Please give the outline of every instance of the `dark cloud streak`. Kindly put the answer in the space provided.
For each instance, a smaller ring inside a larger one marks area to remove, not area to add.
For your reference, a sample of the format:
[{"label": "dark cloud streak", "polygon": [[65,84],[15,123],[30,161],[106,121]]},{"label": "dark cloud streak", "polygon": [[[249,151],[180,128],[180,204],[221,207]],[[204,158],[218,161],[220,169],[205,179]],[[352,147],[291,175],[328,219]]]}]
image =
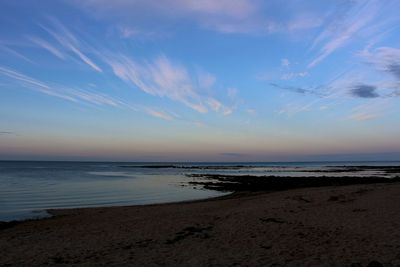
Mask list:
[{"label": "dark cloud streak", "polygon": [[391,64],[387,66],[387,72],[388,72],[393,75],[399,80],[400,80],[400,64]]},{"label": "dark cloud streak", "polygon": [[376,92],[377,87],[372,85],[360,84],[359,85],[355,85],[350,91],[350,94],[355,97],[362,98],[376,98],[381,96],[377,93]]},{"label": "dark cloud streak", "polygon": [[305,89],[300,87],[290,86],[284,86],[273,83],[270,83],[270,85],[276,88],[289,91],[296,93],[305,95],[310,94],[320,96],[320,97],[323,96],[323,95],[315,90],[319,88],[319,87],[315,89]]},{"label": "dark cloud streak", "polygon": [[16,135],[16,133],[15,132],[7,131],[0,131],[0,135]]}]

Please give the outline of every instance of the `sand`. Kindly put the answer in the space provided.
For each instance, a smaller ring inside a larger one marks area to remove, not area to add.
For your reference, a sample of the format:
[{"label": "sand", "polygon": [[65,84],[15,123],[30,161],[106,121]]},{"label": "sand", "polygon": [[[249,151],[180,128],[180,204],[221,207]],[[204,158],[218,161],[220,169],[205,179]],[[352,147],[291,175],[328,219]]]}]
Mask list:
[{"label": "sand", "polygon": [[53,218],[25,222],[0,230],[0,266],[43,266],[47,265],[68,266],[72,265],[83,266],[361,266],[374,265],[373,260],[385,264],[400,265],[400,183],[386,184],[355,185],[335,187],[304,188],[270,193],[261,192],[234,194],[232,197],[193,202],[169,204],[125,207],[55,210]]}]

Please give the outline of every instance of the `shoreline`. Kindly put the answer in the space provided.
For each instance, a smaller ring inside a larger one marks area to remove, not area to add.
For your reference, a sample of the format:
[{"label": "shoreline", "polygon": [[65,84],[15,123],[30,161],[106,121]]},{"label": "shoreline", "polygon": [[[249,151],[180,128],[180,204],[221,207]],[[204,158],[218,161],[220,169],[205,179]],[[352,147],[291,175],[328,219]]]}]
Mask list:
[{"label": "shoreline", "polygon": [[[246,193],[240,192],[230,192],[225,195],[206,198],[179,201],[171,202],[166,202],[147,204],[126,205],[118,206],[120,205],[114,206],[97,206],[68,208],[64,208],[46,209],[42,211],[48,213],[48,216],[39,217],[35,218],[29,218],[20,220],[0,221],[0,231],[4,229],[12,227],[22,223],[37,221],[45,220],[53,218],[61,212],[70,210],[93,209],[102,209],[125,208],[133,207],[154,206],[160,206],[174,204],[188,204],[192,203],[201,202],[216,201],[224,199],[237,198],[246,195]],[[248,192],[248,194],[252,194],[254,192]]]},{"label": "shoreline", "polygon": [[[194,180],[189,182],[183,186],[190,186],[201,187],[201,189],[205,189],[227,193],[226,195],[213,197],[190,200],[185,200],[173,202],[164,202],[160,203],[117,206],[105,206],[65,208],[47,209],[42,210],[48,215],[33,218],[29,218],[20,220],[0,221],[0,230],[11,227],[24,222],[47,219],[51,218],[58,210],[108,208],[123,207],[163,205],[185,203],[199,202],[216,200],[228,198],[235,198],[252,194],[256,192],[267,193],[302,188],[324,187],[331,186],[342,186],[360,184],[387,183],[400,183],[400,176],[396,176],[391,178],[375,176],[367,177],[345,176],[340,177],[332,176],[305,176],[301,177],[287,176],[274,176],[232,175],[210,174],[187,174],[186,176],[195,178],[202,178],[202,182]],[[371,168],[377,168],[385,170],[395,168],[397,174],[400,172],[399,167],[387,167],[377,166]],[[324,172],[328,173],[335,172],[330,170]],[[355,167],[360,168],[360,166]]]},{"label": "shoreline", "polygon": [[116,207],[86,208],[51,210],[54,217],[22,222],[11,227],[0,230],[0,245],[4,256],[0,257],[0,266],[33,266],[53,264],[92,266],[120,265],[171,266],[198,266],[241,265],[262,266],[274,264],[278,265],[297,265],[318,266],[322,265],[349,266],[353,263],[363,267],[375,260],[383,263],[400,264],[400,204],[400,182],[392,183],[364,184],[301,188],[270,192],[240,192],[214,198],[182,202]]},{"label": "shoreline", "polygon": [[[294,168],[294,171],[303,175],[286,176],[270,174],[266,170],[264,175],[245,174],[241,174],[241,169],[256,168],[256,165],[245,165],[244,163],[232,165],[230,164],[225,166],[221,162],[215,165],[205,166],[193,163],[193,165],[182,165],[175,163],[169,165],[154,163],[147,165],[122,165],[119,163],[118,167],[139,168],[154,168],[158,169],[173,168],[187,169],[190,172],[182,174],[188,177],[192,177],[192,181],[183,182],[181,186],[206,189],[227,193],[246,191],[274,191],[305,187],[371,183],[384,182],[400,180],[400,165],[336,165],[321,167],[321,166],[316,169],[309,169],[302,167],[285,166],[273,171],[275,173],[280,171],[287,172],[286,168]],[[45,218],[49,216],[46,206],[47,206],[44,199],[40,210],[24,209],[27,210],[26,215],[18,215],[12,216],[12,209],[10,215],[2,216],[3,220],[0,219],[0,229],[19,222],[35,219]],[[209,170],[212,171],[216,170],[233,169],[238,170],[238,175],[208,173],[203,171]],[[118,206],[122,203],[112,203],[102,202],[99,204],[94,203],[86,207],[111,207]],[[60,205],[51,209],[87,208],[80,204],[70,207],[67,205]],[[165,203],[180,202],[185,202],[188,200],[172,200],[164,199]],[[135,203],[129,202],[122,205],[136,205]],[[191,172],[200,169],[201,173]],[[37,210],[44,214],[38,216]],[[205,200],[200,197],[196,200]]]}]

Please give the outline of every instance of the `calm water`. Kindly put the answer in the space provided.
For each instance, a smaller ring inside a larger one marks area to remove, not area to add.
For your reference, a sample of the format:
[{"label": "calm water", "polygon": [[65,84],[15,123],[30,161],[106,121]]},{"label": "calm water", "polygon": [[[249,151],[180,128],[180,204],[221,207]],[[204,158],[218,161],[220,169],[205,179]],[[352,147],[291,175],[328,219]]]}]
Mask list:
[{"label": "calm water", "polygon": [[[16,220],[46,216],[45,209],[60,208],[129,205],[171,202],[207,198],[223,195],[222,193],[208,190],[201,190],[182,185],[192,180],[184,174],[201,173],[268,175],[297,176],[322,175],[317,173],[303,172],[299,170],[319,170],[333,166],[356,165],[400,165],[400,162],[355,162],[340,163],[336,162],[326,163],[208,163],[106,163],[80,162],[34,162],[0,161],[0,221]],[[150,165],[165,165],[165,168],[143,168]],[[367,175],[372,173],[354,173],[354,175]],[[169,168],[172,164],[176,168]]]}]

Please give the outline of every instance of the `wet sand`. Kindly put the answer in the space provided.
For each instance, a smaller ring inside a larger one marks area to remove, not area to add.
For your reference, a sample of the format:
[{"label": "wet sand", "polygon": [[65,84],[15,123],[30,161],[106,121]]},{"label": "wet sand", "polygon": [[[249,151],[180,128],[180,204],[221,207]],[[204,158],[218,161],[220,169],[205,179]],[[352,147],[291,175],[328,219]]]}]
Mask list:
[{"label": "wet sand", "polygon": [[400,264],[400,183],[389,184],[366,184],[293,189],[275,192],[240,192],[228,197],[194,202],[141,206],[102,208],[53,210],[54,218],[23,222],[0,230],[0,266],[39,266],[52,265],[67,266],[71,265],[84,266],[369,266],[380,266],[377,262],[385,264]]}]

